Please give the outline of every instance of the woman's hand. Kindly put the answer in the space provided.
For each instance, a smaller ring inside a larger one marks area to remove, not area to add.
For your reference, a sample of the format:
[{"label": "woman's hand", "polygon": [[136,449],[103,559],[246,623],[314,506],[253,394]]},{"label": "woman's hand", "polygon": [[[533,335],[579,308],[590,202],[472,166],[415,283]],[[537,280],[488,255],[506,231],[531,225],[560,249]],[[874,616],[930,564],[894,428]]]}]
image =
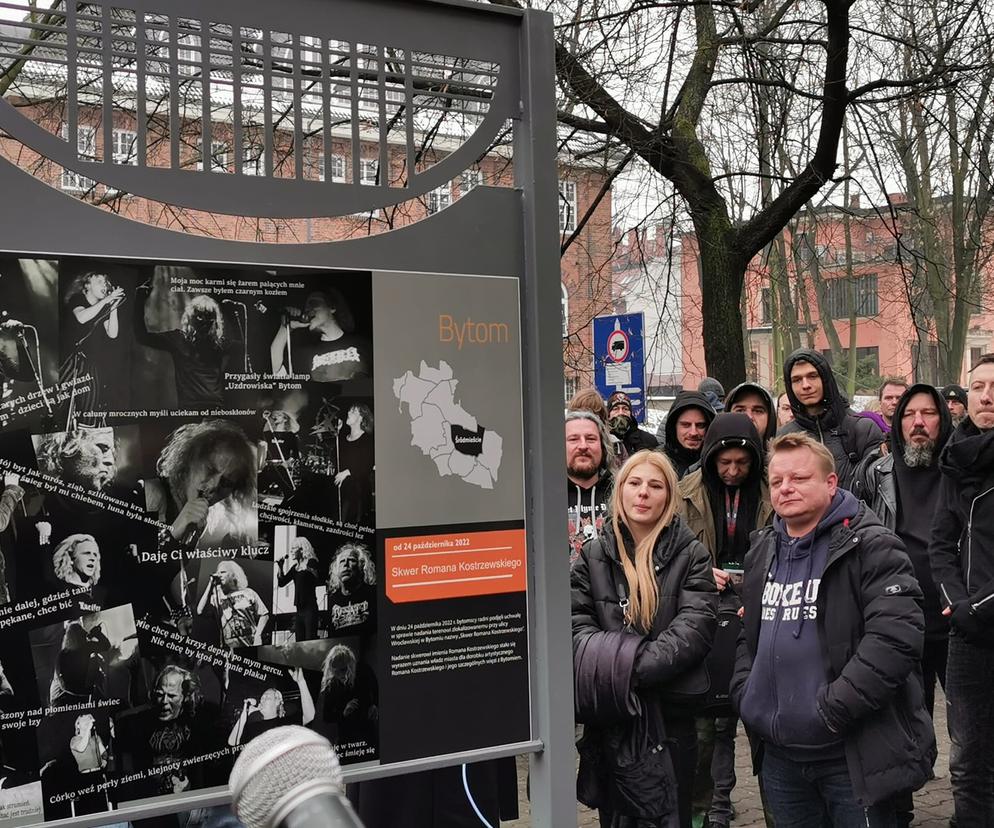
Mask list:
[{"label": "woman's hand", "polygon": [[719,591],[723,591],[726,587],[731,577],[729,572],[719,568],[712,568],[714,579]]}]

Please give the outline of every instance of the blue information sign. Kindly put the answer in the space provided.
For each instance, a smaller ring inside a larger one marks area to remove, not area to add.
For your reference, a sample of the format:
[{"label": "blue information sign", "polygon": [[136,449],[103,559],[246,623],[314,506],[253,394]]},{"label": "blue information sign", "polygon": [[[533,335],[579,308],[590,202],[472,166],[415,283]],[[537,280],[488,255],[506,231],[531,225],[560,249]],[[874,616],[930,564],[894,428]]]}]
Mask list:
[{"label": "blue information sign", "polygon": [[645,419],[644,400],[644,321],[642,313],[595,317],[593,321],[594,384],[605,400],[615,391],[623,391],[631,397],[633,414],[638,422],[643,423]]}]

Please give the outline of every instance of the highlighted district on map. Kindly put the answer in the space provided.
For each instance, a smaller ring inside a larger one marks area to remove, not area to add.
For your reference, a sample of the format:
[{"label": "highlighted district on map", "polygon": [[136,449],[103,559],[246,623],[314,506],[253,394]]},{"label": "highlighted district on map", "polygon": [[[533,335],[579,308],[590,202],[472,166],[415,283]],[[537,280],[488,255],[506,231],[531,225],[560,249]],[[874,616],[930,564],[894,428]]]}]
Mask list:
[{"label": "highlighted district on map", "polygon": [[502,457],[503,438],[496,432],[485,428],[455,400],[454,395],[459,381],[453,378],[452,368],[444,361],[440,361],[437,369],[429,366],[422,359],[418,376],[411,371],[393,380],[393,392],[402,407],[406,403],[411,421],[411,443],[434,461],[440,476],[456,475],[468,483],[492,490],[497,481]]}]

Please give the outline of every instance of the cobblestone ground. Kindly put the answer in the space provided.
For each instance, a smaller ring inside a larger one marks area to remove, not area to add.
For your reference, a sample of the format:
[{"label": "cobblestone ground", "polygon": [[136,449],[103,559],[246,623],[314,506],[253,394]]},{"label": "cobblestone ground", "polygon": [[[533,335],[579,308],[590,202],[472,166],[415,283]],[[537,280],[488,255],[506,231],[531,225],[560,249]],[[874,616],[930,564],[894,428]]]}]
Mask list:
[{"label": "cobblestone ground", "polygon": [[[936,693],[936,726],[939,754],[935,769],[937,776],[915,795],[915,826],[922,828],[947,828],[953,812],[952,796],[949,785],[948,766],[949,741],[946,729],[945,700],[940,691]],[[748,745],[740,726],[736,749],[736,770],[738,781],[732,797],[738,816],[732,823],[733,828],[765,828],[757,780],[752,774],[748,758]],[[520,802],[520,819],[501,823],[501,828],[528,828],[532,826],[527,802],[524,796],[527,761],[519,756],[518,763]],[[577,825],[581,828],[598,828],[597,814],[578,804],[577,813]],[[562,826],[534,826],[534,828],[565,828]]]}]

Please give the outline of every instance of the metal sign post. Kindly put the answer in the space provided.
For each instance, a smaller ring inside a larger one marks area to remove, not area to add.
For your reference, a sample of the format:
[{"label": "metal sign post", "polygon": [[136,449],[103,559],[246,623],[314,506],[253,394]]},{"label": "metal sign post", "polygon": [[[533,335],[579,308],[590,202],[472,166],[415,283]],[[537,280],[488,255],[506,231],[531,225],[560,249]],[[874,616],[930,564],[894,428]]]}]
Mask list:
[{"label": "metal sign post", "polygon": [[640,313],[596,317],[593,321],[594,355],[594,384],[605,399],[616,391],[623,391],[631,397],[633,415],[639,423],[645,422],[644,322],[644,314]]}]

